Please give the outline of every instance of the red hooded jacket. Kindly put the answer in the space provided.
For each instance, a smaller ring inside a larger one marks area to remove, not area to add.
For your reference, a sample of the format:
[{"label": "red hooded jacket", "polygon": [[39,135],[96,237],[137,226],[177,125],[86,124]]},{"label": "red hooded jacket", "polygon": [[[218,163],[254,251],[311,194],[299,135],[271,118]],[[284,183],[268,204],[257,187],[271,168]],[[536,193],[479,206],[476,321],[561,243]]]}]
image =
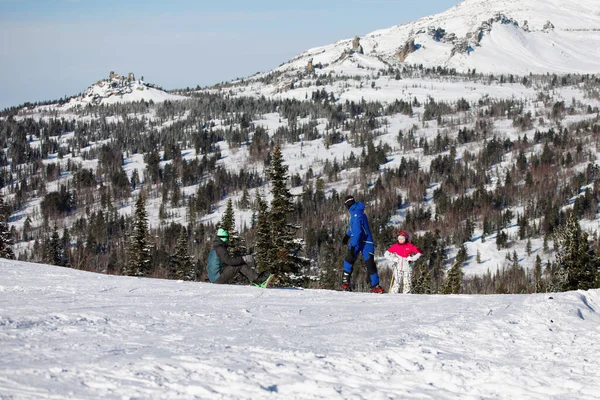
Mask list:
[{"label": "red hooded jacket", "polygon": [[410,242],[403,243],[405,244],[394,243],[387,251],[390,253],[392,253],[404,258],[408,257],[415,254],[424,254],[421,250]]}]

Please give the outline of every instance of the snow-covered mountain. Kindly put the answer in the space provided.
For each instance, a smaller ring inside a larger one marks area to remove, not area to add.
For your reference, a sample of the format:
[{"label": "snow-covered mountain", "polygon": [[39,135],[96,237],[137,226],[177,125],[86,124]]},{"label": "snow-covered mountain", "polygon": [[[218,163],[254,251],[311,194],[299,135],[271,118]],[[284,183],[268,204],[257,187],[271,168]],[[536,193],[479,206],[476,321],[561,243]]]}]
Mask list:
[{"label": "snow-covered mountain", "polygon": [[403,63],[420,64],[429,67],[445,66],[464,72],[471,70],[486,73],[505,73],[523,75],[531,73],[600,73],[600,0],[582,2],[575,0],[466,0],[446,11],[405,24],[375,31],[363,36],[308,50],[275,70],[293,72],[307,68],[309,64],[325,68],[322,72],[340,71],[349,61],[366,69],[388,65],[397,66]]},{"label": "snow-covered mountain", "polygon": [[[9,162],[6,169],[22,168],[34,182],[45,182],[23,197],[14,177],[7,174],[6,199],[19,205],[11,217],[11,226],[22,240],[15,245],[18,255],[33,251],[36,242],[33,235],[22,233],[33,228],[38,238],[48,234],[40,210],[46,193],[59,193],[63,185],[73,186],[79,169],[103,170],[98,154],[107,143],[122,147],[123,164],[116,167],[134,184],[119,197],[119,215],[130,216],[141,185],[153,186],[147,201],[150,228],[157,229],[168,223],[188,224],[190,206],[209,180],[211,171],[205,171],[198,178],[185,180],[176,167],[180,198],[172,202],[159,194],[163,182],[145,177],[148,164],[143,149],[117,137],[123,132],[141,142],[150,136],[154,146],[159,136],[176,142],[187,165],[216,156],[215,165],[235,175],[244,170],[264,175],[265,162],[249,152],[259,127],[279,142],[291,176],[301,178],[303,184],[313,184],[316,178],[324,179],[326,193],[357,193],[377,181],[377,177],[402,166],[403,160],[417,161],[421,171],[428,175],[434,162],[452,153],[446,148],[431,149],[435,142],[446,135],[456,149],[455,162],[469,170],[491,137],[519,144],[531,165],[539,160],[547,141],[555,151],[557,164],[581,152],[575,142],[561,148],[542,135],[568,130],[584,143],[596,143],[599,101],[598,82],[589,76],[547,77],[544,68],[564,67],[569,71],[600,71],[598,57],[592,57],[600,48],[596,24],[600,0],[581,5],[570,2],[542,2],[535,0],[491,2],[468,0],[444,13],[306,52],[269,73],[201,90],[181,91],[192,97],[172,95],[134,78],[114,75],[97,83],[63,106],[53,105],[23,111],[13,119],[22,125],[4,132],[27,131],[21,143],[7,136]],[[495,242],[495,233],[483,235],[483,218],[479,218],[475,231],[465,245],[469,259],[462,267],[466,276],[476,276],[510,267],[514,258],[528,270],[532,270],[539,255],[544,264],[553,260],[552,239],[537,233],[528,240],[519,239],[518,219],[528,210],[522,203],[513,202],[511,223],[502,228],[514,243],[501,249]],[[556,204],[564,211],[570,210],[588,188],[594,189],[592,173],[582,181],[574,176],[600,164],[600,151],[592,144],[587,154],[576,156],[570,167],[559,167],[563,181],[556,181],[562,193]],[[434,176],[422,192],[403,182],[395,188],[404,201],[387,222],[396,228],[405,225],[408,213],[420,209],[431,211],[431,222],[436,220],[435,190],[445,186],[444,177]],[[414,68],[403,69],[397,52],[413,39],[412,52],[404,52],[405,62],[452,66],[453,61],[483,73],[476,61],[497,71],[496,60],[512,74],[537,66],[545,73],[516,79],[500,75],[458,74]],[[228,200],[234,200],[237,227],[250,225],[254,210],[241,206],[243,191],[238,187],[228,187],[225,195],[196,217],[203,223],[216,224],[222,217]],[[482,162],[488,192],[500,190],[514,169],[518,153],[516,149],[503,151],[496,163]],[[365,152],[365,137],[387,149],[377,171],[367,174],[356,164],[345,162]],[[367,114],[364,107],[351,111],[351,104],[365,101],[392,105],[401,101],[412,107],[409,113],[370,104],[377,113],[370,128],[361,125]],[[168,108],[163,104],[128,104],[92,112],[79,105],[137,101],[143,98],[147,102],[192,98]],[[78,197],[79,205],[59,223],[70,229],[87,208],[100,209],[99,200]],[[28,119],[47,122],[62,117],[69,122],[45,135],[46,127],[29,128]],[[210,146],[194,146],[199,130],[209,130],[222,139]],[[597,234],[600,208],[579,222],[589,234]],[[160,171],[171,165],[173,148],[159,143]],[[231,97],[264,97],[275,102],[270,108],[259,107],[247,98],[228,104]],[[506,40],[521,37],[527,51],[518,55]],[[327,97],[327,105],[319,98],[312,105],[284,104],[290,98],[309,104],[315,94]],[[46,168],[27,168],[27,155],[37,156]],[[249,197],[269,192],[269,184],[250,188]],[[434,118],[424,116],[441,103],[447,109]],[[450,265],[459,248],[451,244],[446,251]],[[475,131],[473,137],[458,139],[458,129]],[[450,54],[460,41],[472,50]],[[414,230],[415,238],[437,227],[433,225]],[[570,43],[564,53],[554,53],[558,43]],[[300,196],[305,186],[297,183],[291,193]],[[545,62],[536,65],[531,58],[537,52]],[[100,129],[94,120],[101,117],[108,128]],[[341,164],[341,170],[331,175],[331,164]],[[538,212],[533,223],[538,228],[543,221]],[[515,183],[522,188],[526,177],[521,175]],[[290,127],[300,130],[283,137]],[[548,180],[537,171],[536,181]],[[501,104],[511,102],[510,114]],[[463,187],[468,197],[475,188]],[[452,188],[452,201],[460,194]],[[112,180],[105,176],[102,185]]]},{"label": "snow-covered mountain", "polygon": [[380,295],[319,290],[287,290],[101,275],[55,266],[0,260],[0,397],[19,399],[47,398],[60,399],[388,399],[597,399],[600,392],[599,372],[600,290],[551,294],[476,296],[406,295]]},{"label": "snow-covered mountain", "polygon": [[[60,109],[67,110],[79,106],[104,104],[105,105],[118,103],[143,101],[158,103],[168,100],[172,101],[185,99],[187,97],[168,93],[164,90],[152,84],[144,82],[143,78],[136,80],[133,73],[129,73],[127,77],[115,73],[111,71],[107,79],[102,79],[87,88],[82,95],[71,97]],[[39,107],[41,109],[56,109],[55,105]]]}]

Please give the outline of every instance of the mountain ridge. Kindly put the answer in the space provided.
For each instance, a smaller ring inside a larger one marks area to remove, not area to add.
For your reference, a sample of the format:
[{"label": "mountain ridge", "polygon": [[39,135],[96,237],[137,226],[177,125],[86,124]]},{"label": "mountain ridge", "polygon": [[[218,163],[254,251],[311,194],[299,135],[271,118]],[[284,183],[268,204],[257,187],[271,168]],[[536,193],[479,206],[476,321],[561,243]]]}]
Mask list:
[{"label": "mountain ridge", "polygon": [[[475,69],[479,72],[490,73],[510,73],[521,75],[532,73],[600,73],[600,31],[600,1],[594,0],[582,6],[573,1],[567,2],[531,0],[525,1],[508,0],[496,2],[481,0],[466,0],[441,13],[424,17],[408,23],[374,31],[358,38],[365,55],[383,60],[393,66],[408,64],[422,64],[428,67],[440,66],[454,68],[462,72]],[[295,71],[306,68],[307,63],[331,65],[352,48],[354,38],[341,40],[333,44],[312,48],[278,67],[274,71]],[[518,55],[523,55],[527,62],[514,62]],[[499,29],[503,25],[513,26],[513,30]]]},{"label": "mountain ridge", "polygon": [[[443,67],[462,72],[478,72],[488,74],[512,74],[520,76],[549,73],[566,74],[572,73],[581,74],[600,73],[600,0],[592,0],[583,5],[575,1],[509,0],[496,1],[482,0],[465,0],[442,12],[426,16],[410,22],[376,30],[361,36],[339,40],[332,44],[310,48],[271,70],[242,79],[234,79],[225,83],[240,86],[273,74],[277,74],[275,93],[285,91],[308,72],[318,76],[346,74],[368,76],[384,69],[418,65],[429,68]],[[130,80],[117,75],[100,80],[86,89],[83,94],[70,97],[60,108],[65,110],[89,104],[113,104],[117,102],[181,100],[188,97],[178,95],[179,90],[167,92],[158,86],[134,79]],[[116,91],[109,88],[120,79],[125,79],[125,85],[119,84]],[[42,106],[41,110],[55,108],[51,105]]]}]

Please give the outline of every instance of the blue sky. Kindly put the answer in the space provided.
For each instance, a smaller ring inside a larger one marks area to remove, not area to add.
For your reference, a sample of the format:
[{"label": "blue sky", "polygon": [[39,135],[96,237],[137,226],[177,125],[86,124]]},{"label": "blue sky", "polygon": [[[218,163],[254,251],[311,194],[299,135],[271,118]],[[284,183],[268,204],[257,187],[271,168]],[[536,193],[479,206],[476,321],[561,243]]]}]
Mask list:
[{"label": "blue sky", "polygon": [[186,0],[0,0],[0,109],[30,101],[52,100],[80,93],[99,79],[106,78],[111,70],[123,75],[132,72],[150,82],[168,89],[209,85],[270,70],[305,50],[411,21],[423,16],[443,12],[460,0],[305,0],[301,1],[247,0],[198,1]]}]

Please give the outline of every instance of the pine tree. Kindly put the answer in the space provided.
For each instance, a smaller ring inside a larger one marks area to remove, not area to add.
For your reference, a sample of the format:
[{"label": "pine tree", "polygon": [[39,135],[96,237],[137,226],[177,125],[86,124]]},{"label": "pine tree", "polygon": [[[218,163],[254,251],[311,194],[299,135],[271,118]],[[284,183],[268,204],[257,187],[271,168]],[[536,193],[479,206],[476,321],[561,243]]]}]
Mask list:
[{"label": "pine tree", "polygon": [[230,235],[234,232],[235,228],[234,214],[233,207],[233,203],[230,197],[227,203],[226,210],[222,217],[220,227],[227,231]]},{"label": "pine tree", "polygon": [[65,225],[63,232],[61,240],[61,244],[63,261],[63,265],[68,267],[70,268],[73,266],[70,264],[71,244],[71,237],[68,229]]},{"label": "pine tree", "polygon": [[465,241],[470,241],[474,233],[475,227],[475,223],[469,218],[467,218],[465,223],[464,240]]},{"label": "pine tree", "polygon": [[280,279],[285,281],[284,276],[298,275],[304,262],[297,255],[301,247],[295,239],[295,232],[297,228],[291,225],[289,221],[290,215],[294,210],[291,194],[287,187],[288,181],[288,166],[283,163],[283,158],[278,145],[272,153],[270,166],[268,170],[268,175],[271,182],[271,193],[273,198],[271,203],[270,212],[270,216],[272,248],[270,249],[269,256],[272,263],[271,270],[279,275]]},{"label": "pine tree", "polygon": [[44,262],[48,264],[60,266],[65,266],[64,250],[58,232],[56,225],[55,225],[50,237],[46,244],[45,249]]},{"label": "pine tree", "polygon": [[134,191],[140,182],[138,170],[137,168],[134,168],[131,176],[130,183],[133,189]]},{"label": "pine tree", "polygon": [[461,264],[467,261],[467,250],[464,244],[462,244],[459,248],[458,253],[457,251],[456,262],[460,264]]},{"label": "pine tree", "polygon": [[588,237],[588,233],[582,232],[576,217],[572,215],[567,220],[564,226],[559,227],[555,232],[555,240],[558,245],[558,250],[556,254],[556,265],[558,269],[557,277],[561,278],[557,283],[559,289],[564,291],[571,290],[585,290],[600,287],[600,259],[592,254],[589,248]]},{"label": "pine tree", "polygon": [[461,263],[456,261],[449,271],[447,279],[442,290],[442,294],[456,294],[460,293],[461,284],[462,280],[462,276]]},{"label": "pine tree", "polygon": [[150,273],[151,265],[151,252],[152,248],[149,243],[148,232],[148,222],[147,213],[145,207],[145,197],[141,192],[136,203],[131,235],[129,241],[128,252],[128,261],[122,272],[124,275],[137,276],[146,276]]},{"label": "pine tree", "polygon": [[247,249],[242,240],[239,234],[236,230],[235,223],[235,216],[233,208],[233,203],[230,197],[227,204],[226,210],[221,219],[219,226],[224,229],[229,233],[229,241],[228,252],[232,255],[242,255],[247,253]]},{"label": "pine tree", "polygon": [[518,224],[519,228],[518,230],[519,240],[524,240],[527,236],[529,227],[527,218],[523,215],[518,217]]},{"label": "pine tree", "polygon": [[190,281],[195,280],[195,268],[189,254],[185,229],[181,229],[180,235],[176,246],[175,253],[172,257],[172,268],[176,279]]},{"label": "pine tree", "polygon": [[188,211],[188,221],[190,225],[190,226],[194,226],[196,221],[197,215],[196,206],[195,202],[192,197],[188,202],[187,213]]},{"label": "pine tree", "polygon": [[532,251],[532,244],[530,239],[528,237],[526,244],[526,252],[528,256],[530,256]]},{"label": "pine tree", "polygon": [[32,221],[30,216],[28,215],[24,222],[23,226],[22,239],[24,241],[28,241],[30,240],[29,235],[31,228]]},{"label": "pine tree", "polygon": [[9,259],[13,259],[15,258],[12,246],[13,245],[12,236],[8,227],[7,221],[10,214],[8,207],[5,203],[2,195],[0,192],[0,257]]},{"label": "pine tree", "polygon": [[500,229],[500,225],[498,228],[496,237],[496,241],[497,249],[499,250],[506,246],[508,241],[508,235],[504,231]]},{"label": "pine tree", "polygon": [[[418,274],[413,274],[413,284],[412,293],[419,294],[428,294],[432,293],[431,284],[432,275],[432,271],[428,270],[427,266],[423,263],[421,263],[418,270]],[[414,275],[417,275],[415,280]]]},{"label": "pine tree", "polygon": [[519,269],[520,267],[518,255],[516,251],[516,250],[513,251],[512,260],[512,268],[515,269]]},{"label": "pine tree", "polygon": [[239,204],[239,208],[243,210],[245,210],[249,208],[250,204],[250,200],[248,191],[245,187],[243,190],[242,197],[240,200]]},{"label": "pine tree", "polygon": [[318,287],[321,289],[335,289],[338,284],[341,280],[341,263],[338,258],[336,250],[331,243],[327,242],[322,245],[319,254],[319,274]]},{"label": "pine tree", "polygon": [[162,201],[159,207],[159,211],[158,213],[159,219],[161,222],[162,223],[168,216],[168,215],[165,208],[165,203],[163,202]]},{"label": "pine tree", "polygon": [[268,271],[272,271],[273,262],[271,258],[271,249],[273,248],[270,218],[266,202],[261,197],[259,191],[256,191],[256,195],[255,204],[257,209],[256,218],[256,233],[255,256],[257,267],[260,272],[268,270]]},{"label": "pine tree", "polygon": [[544,291],[542,279],[542,261],[539,255],[539,253],[536,257],[535,265],[534,270],[534,284],[535,292],[537,293],[542,292]]},{"label": "pine tree", "polygon": [[485,237],[492,233],[493,231],[490,220],[489,219],[487,215],[485,217],[484,215],[482,230],[483,228],[482,237],[482,242],[485,242]]}]

